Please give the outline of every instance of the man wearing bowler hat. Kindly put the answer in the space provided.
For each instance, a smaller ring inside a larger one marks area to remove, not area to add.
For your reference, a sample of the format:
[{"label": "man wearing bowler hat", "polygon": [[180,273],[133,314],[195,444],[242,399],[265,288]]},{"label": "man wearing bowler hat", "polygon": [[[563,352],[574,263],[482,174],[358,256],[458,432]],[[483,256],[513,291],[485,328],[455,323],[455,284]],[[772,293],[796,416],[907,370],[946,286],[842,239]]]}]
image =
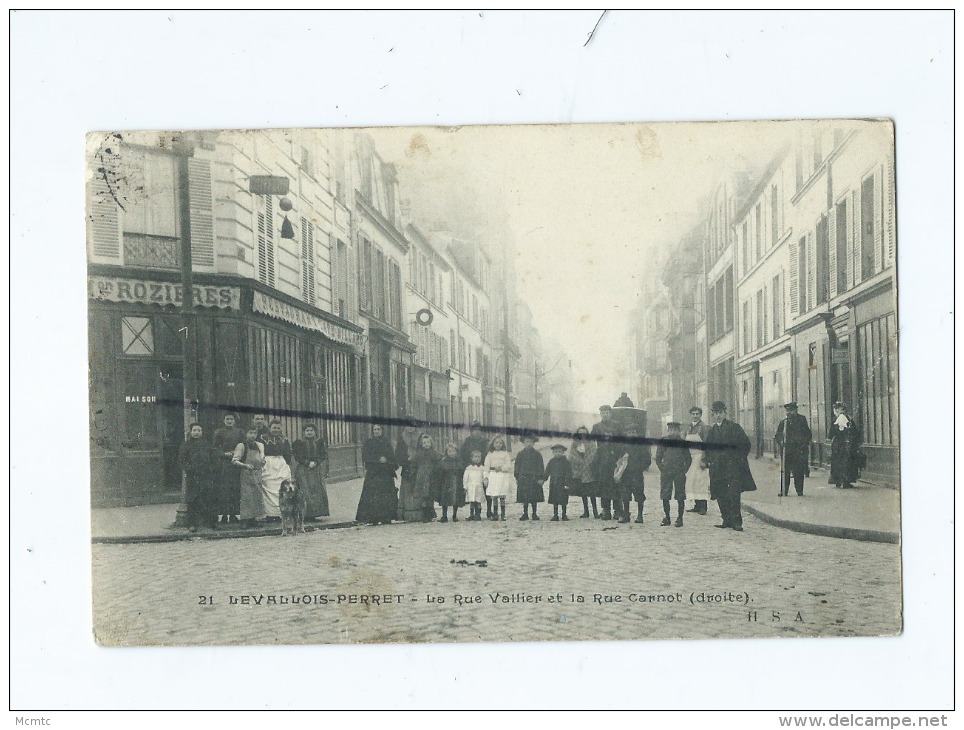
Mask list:
[{"label": "man wearing bowler hat", "polygon": [[723,523],[715,527],[743,531],[741,507],[741,492],[757,490],[749,467],[748,456],[751,449],[751,443],[742,427],[737,423],[728,419],[726,405],[721,401],[715,401],[711,408],[711,415],[714,423],[709,432],[707,439],[706,459],[710,474],[710,498],[718,501]]},{"label": "man wearing bowler hat", "polygon": [[792,473],[797,496],[803,496],[804,477],[809,476],[809,450],[812,434],[806,418],[798,412],[797,402],[784,403],[786,418],[779,423],[775,436],[775,441],[782,451],[781,484],[779,496],[788,496],[790,479]]}]

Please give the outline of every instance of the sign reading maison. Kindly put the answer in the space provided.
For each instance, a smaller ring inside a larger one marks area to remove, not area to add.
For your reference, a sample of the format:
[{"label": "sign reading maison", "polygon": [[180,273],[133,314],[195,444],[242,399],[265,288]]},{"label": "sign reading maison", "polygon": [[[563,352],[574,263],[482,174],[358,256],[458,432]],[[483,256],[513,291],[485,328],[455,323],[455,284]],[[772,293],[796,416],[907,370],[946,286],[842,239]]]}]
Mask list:
[{"label": "sign reading maison", "polygon": [[[179,305],[183,302],[182,286],[176,283],[101,276],[88,276],[88,294],[91,299],[118,302],[128,302],[164,305]],[[195,285],[193,289],[194,305],[240,310],[240,288],[225,286],[209,286]]]},{"label": "sign reading maison", "polygon": [[364,346],[361,334],[335,324],[320,317],[287,304],[257,291],[253,295],[253,310],[310,330],[320,332],[331,340],[358,348]]}]

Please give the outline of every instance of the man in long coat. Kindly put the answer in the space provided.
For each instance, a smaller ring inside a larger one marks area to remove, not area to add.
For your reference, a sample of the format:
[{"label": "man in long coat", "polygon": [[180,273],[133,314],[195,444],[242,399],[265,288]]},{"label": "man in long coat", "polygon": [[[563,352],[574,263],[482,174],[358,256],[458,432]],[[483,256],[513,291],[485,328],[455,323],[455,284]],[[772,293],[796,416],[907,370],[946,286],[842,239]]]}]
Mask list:
[{"label": "man in long coat", "polygon": [[708,434],[706,457],[710,474],[710,497],[718,502],[723,523],[715,526],[721,528],[730,528],[743,532],[741,506],[741,492],[757,490],[749,467],[748,456],[751,449],[750,440],[741,426],[726,417],[726,406],[721,400],[712,403],[711,412],[714,422]]},{"label": "man in long coat", "polygon": [[788,496],[791,473],[793,476],[795,491],[798,496],[803,496],[804,477],[809,475],[809,450],[812,434],[806,418],[798,413],[797,402],[785,403],[786,418],[778,426],[775,437],[776,444],[783,450],[781,485],[780,496]]},{"label": "man in long coat", "polygon": [[597,492],[601,499],[603,510],[602,519],[607,520],[613,519],[613,514],[611,510],[614,505],[617,519],[622,514],[622,506],[617,484],[614,479],[614,473],[617,462],[623,452],[618,450],[621,445],[616,444],[613,438],[619,435],[619,428],[612,416],[612,408],[606,404],[599,407],[601,421],[593,425],[591,434],[597,445],[596,458],[593,470]]}]

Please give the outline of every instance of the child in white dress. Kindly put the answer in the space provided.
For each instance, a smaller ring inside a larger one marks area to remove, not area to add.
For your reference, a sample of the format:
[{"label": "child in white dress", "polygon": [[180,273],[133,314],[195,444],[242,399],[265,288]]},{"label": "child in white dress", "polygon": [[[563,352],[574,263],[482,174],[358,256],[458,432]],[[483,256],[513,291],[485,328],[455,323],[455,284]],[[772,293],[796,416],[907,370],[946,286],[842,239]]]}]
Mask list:
[{"label": "child in white dress", "polygon": [[487,490],[487,495],[492,498],[492,520],[498,520],[505,521],[505,499],[513,493],[516,486],[511,455],[506,446],[505,438],[501,435],[496,435],[492,440],[485,461],[485,469],[488,477]]},{"label": "child in white dress", "polygon": [[481,503],[486,502],[485,479],[485,468],[482,464],[482,451],[472,450],[470,458],[470,463],[465,469],[463,475],[463,486],[465,490],[465,501],[470,507],[469,521],[481,521]]}]

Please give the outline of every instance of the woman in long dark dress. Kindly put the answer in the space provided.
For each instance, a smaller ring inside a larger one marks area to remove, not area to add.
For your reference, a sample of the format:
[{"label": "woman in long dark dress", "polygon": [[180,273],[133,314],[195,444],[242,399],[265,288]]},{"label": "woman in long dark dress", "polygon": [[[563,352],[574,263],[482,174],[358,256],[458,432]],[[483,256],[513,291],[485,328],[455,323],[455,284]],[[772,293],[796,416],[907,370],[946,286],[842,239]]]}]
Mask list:
[{"label": "woman in long dark dress", "polygon": [[397,515],[397,520],[404,521],[413,518],[411,514],[406,516],[407,505],[411,502],[411,497],[414,487],[414,476],[416,467],[414,460],[417,453],[419,442],[419,435],[417,429],[413,426],[405,426],[399,436],[395,448],[395,461],[401,467],[400,476],[399,505]]},{"label": "woman in long dark dress", "polygon": [[328,497],[325,482],[328,465],[327,445],[324,437],[319,437],[318,428],[313,424],[306,424],[303,429],[303,439],[295,441],[291,448],[294,461],[293,474],[296,483],[306,490],[307,499],[306,520],[330,516]]},{"label": "woman in long dark dress", "polygon": [[860,438],[859,430],[852,418],[847,415],[847,406],[839,401],[833,404],[835,419],[830,428],[831,447],[830,474],[829,482],[834,484],[838,488],[852,488],[859,475],[858,462],[858,457]]},{"label": "woman in long dark dress", "polygon": [[362,456],[366,471],[355,519],[358,522],[373,524],[390,524],[395,517],[398,509],[398,497],[394,479],[397,466],[395,452],[389,439],[383,435],[382,425],[374,424],[371,429],[371,437],[363,445]]},{"label": "woman in long dark dress", "polygon": [[204,439],[202,426],[196,422],[190,425],[188,439],[179,448],[179,464],[186,482],[186,498],[191,532],[195,531],[202,526],[215,528],[217,523],[219,462],[219,456],[211,444]]},{"label": "woman in long dark dress", "polygon": [[409,480],[405,481],[405,475],[403,470],[403,493],[400,502],[400,509],[406,521],[430,521],[436,516],[433,499],[438,487],[439,472],[442,456],[435,449],[432,437],[428,434],[422,434],[419,439],[419,445],[408,461]]},{"label": "woman in long dark dress", "polygon": [[228,412],[223,415],[223,426],[217,429],[214,434],[214,447],[219,456],[220,488],[218,511],[221,523],[237,522],[240,511],[240,478],[239,469],[231,462],[236,446],[244,441],[244,433],[237,425],[237,418],[234,413]]}]

